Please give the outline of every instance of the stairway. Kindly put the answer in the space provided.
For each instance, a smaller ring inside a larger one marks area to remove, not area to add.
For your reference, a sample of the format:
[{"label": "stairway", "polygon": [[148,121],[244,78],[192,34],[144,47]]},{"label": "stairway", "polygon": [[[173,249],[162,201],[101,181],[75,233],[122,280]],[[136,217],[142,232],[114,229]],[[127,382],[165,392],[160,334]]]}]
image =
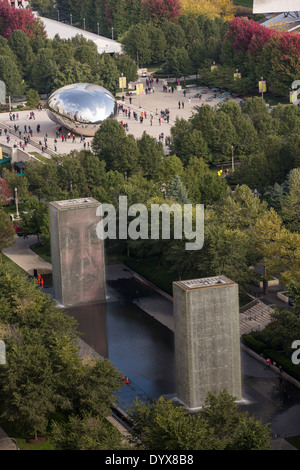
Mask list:
[{"label": "stairway", "polygon": [[240,314],[240,334],[242,335],[248,333],[252,331],[261,330],[265,328],[269,324],[272,319],[270,314],[274,311],[273,306],[267,305],[257,299],[249,304],[247,309],[245,306]]},{"label": "stairway", "polygon": [[[16,137],[20,140],[19,133],[15,131],[13,126],[5,124],[1,122],[0,123],[0,127],[2,130],[2,137],[4,134],[4,129],[8,129],[8,134],[12,135]],[[29,144],[27,145],[37,148],[41,153],[41,147],[37,141],[33,138],[31,138]],[[49,155],[48,156],[50,157],[57,154],[58,153],[49,148],[45,148],[43,154]],[[25,150],[26,152],[26,148],[25,146]]]}]

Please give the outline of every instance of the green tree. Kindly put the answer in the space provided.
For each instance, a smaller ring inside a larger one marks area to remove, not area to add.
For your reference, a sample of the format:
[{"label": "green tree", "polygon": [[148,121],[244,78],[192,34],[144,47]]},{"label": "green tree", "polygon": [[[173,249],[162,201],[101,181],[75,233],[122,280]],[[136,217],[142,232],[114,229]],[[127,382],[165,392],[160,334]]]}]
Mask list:
[{"label": "green tree", "polygon": [[204,417],[207,421],[209,426],[213,428],[216,435],[219,439],[224,439],[226,443],[225,450],[271,450],[271,432],[268,424],[265,424],[244,412],[240,413],[234,398],[229,395],[225,390],[216,396],[211,393],[208,393],[204,409]]},{"label": "green tree", "polygon": [[53,375],[49,359],[49,352],[41,343],[39,334],[33,330],[26,332],[23,330],[20,336],[12,345],[8,345],[8,358],[5,369],[2,373],[1,388],[1,395],[5,402],[4,411],[1,417],[22,427],[24,431],[32,433],[36,439],[39,433],[45,433],[48,422],[47,414],[54,411],[53,386],[52,387]]},{"label": "green tree", "polygon": [[300,168],[295,168],[289,173],[288,180],[288,192],[285,196],[282,202],[282,206],[281,215],[285,224],[290,230],[300,232]]},{"label": "green tree", "polygon": [[142,446],[148,450],[164,450],[168,451],[183,450],[222,450],[222,443],[215,438],[211,429],[207,426],[206,422],[199,417],[199,415],[193,416],[186,414],[184,407],[174,407],[171,401],[167,401],[161,397],[158,401],[151,405],[136,401],[128,412],[134,423],[134,429],[138,434],[142,441]]},{"label": "green tree", "polygon": [[116,64],[113,58],[109,54],[103,53],[99,58],[97,66],[94,71],[98,78],[94,81],[102,86],[106,88],[114,94],[116,93],[119,87],[118,79],[120,74]]},{"label": "green tree", "polygon": [[119,77],[123,72],[123,76],[127,78],[127,83],[136,81],[138,79],[136,62],[128,55],[124,54],[115,54],[114,56],[114,60],[119,72]]},{"label": "green tree", "polygon": [[192,123],[183,119],[176,118],[175,125],[171,128],[171,132],[170,151],[178,156],[183,162],[184,166],[188,165],[189,162],[192,157],[204,158],[202,159],[207,162],[211,161],[211,154],[206,141],[203,136],[201,130],[195,129]]},{"label": "green tree", "polygon": [[178,24],[171,21],[167,21],[163,23],[162,23],[161,27],[165,35],[166,40],[167,44],[167,50],[169,50],[173,48],[174,47],[183,48],[187,45],[186,40],[184,29]]},{"label": "green tree", "polygon": [[272,314],[272,321],[267,325],[265,329],[256,335],[261,340],[269,347],[278,351],[282,351],[284,355],[290,359],[293,352],[292,345],[296,338],[299,338],[300,330],[300,318],[298,312],[296,311],[284,309],[276,309]]},{"label": "green tree", "polygon": [[192,73],[192,66],[189,55],[186,49],[173,46],[166,52],[166,60],[164,65],[164,69],[171,75],[175,76],[177,79],[183,76],[185,77]]},{"label": "green tree", "polygon": [[39,50],[34,59],[31,72],[31,81],[32,87],[40,93],[48,93],[52,92],[55,87],[54,83],[58,72],[58,67],[55,58],[51,49],[47,48],[42,48],[44,49]]},{"label": "green tree", "polygon": [[88,359],[87,363],[82,363],[78,370],[77,374],[75,373],[69,395],[72,404],[71,409],[78,415],[86,413],[94,417],[102,416],[104,417],[110,415],[112,406],[115,400],[114,393],[122,388],[123,383],[114,365],[109,360],[95,359]]},{"label": "green tree", "polygon": [[252,264],[252,246],[250,234],[247,231],[236,228],[234,229],[226,227],[219,222],[219,225],[210,226],[206,236],[207,238],[210,261],[210,269],[214,275],[224,275],[239,284],[239,293],[241,297],[245,296],[251,283],[254,279],[253,269],[249,269]]},{"label": "green tree", "polygon": [[222,220],[222,223],[228,228],[246,230],[252,229],[257,222],[267,211],[267,204],[254,196],[250,188],[245,185],[236,186],[235,192],[231,192],[214,205],[214,211],[218,220]]},{"label": "green tree", "polygon": [[139,163],[145,176],[152,178],[158,171],[161,167],[164,155],[163,146],[161,142],[156,143],[156,139],[148,134],[147,133],[143,133],[142,137],[137,140],[138,150],[139,148]]},{"label": "green tree", "polygon": [[182,163],[180,159],[175,155],[169,155],[164,158],[160,169],[156,177],[155,176],[155,181],[159,182],[161,185],[163,191],[165,187],[168,188],[171,183],[176,176],[180,176],[184,173],[184,168]]},{"label": "green tree", "polygon": [[96,133],[92,142],[92,148],[98,158],[106,163],[106,167],[107,171],[114,170],[128,174],[134,173],[138,170],[139,152],[135,138],[130,134],[127,136],[123,127],[120,123],[112,119],[106,119]]},{"label": "green tree", "polygon": [[258,97],[254,97],[247,100],[244,104],[242,109],[243,113],[244,113],[250,117],[257,132],[261,136],[265,136],[272,133],[274,124],[273,120],[268,111],[267,107],[262,99]]},{"label": "green tree", "polygon": [[207,138],[206,139],[209,147],[214,156],[214,161],[227,160],[231,157],[232,146],[236,140],[236,132],[234,127],[228,115],[220,111],[216,112],[212,115],[212,127],[208,135],[203,137]]},{"label": "green tree", "polygon": [[15,193],[15,188],[17,188],[18,194],[19,199],[23,199],[23,200],[28,197],[28,181],[26,176],[21,176],[23,177],[18,176],[17,171],[13,170],[4,169],[2,174],[4,179],[7,183],[13,194]]},{"label": "green tree", "polygon": [[275,184],[271,190],[270,189],[270,193],[269,206],[273,208],[275,211],[279,213],[280,212],[283,198],[283,188],[277,183],[275,183]]},{"label": "green tree", "polygon": [[167,197],[178,202],[182,204],[189,204],[190,202],[189,198],[188,197],[188,193],[186,188],[180,177],[180,176],[177,175],[172,182],[167,192]]},{"label": "green tree", "polygon": [[68,421],[65,423],[53,422],[51,428],[51,440],[53,440],[56,450],[69,451],[83,450],[87,451],[120,450],[129,449],[122,441],[122,434],[105,418],[96,418],[90,417],[87,413],[82,417],[74,415],[69,416]]},{"label": "green tree", "polygon": [[59,168],[57,163],[54,158],[44,163],[34,160],[29,161],[26,166],[26,174],[30,183],[30,189],[39,199],[44,198],[49,201],[54,200],[60,200],[62,195],[62,189],[60,186],[59,172]]},{"label": "green tree", "polygon": [[14,243],[14,239],[15,233],[12,222],[9,217],[9,216],[4,210],[0,209],[0,250],[1,256],[0,260],[2,263],[2,252],[3,248],[6,248],[10,246]]},{"label": "green tree", "polygon": [[147,27],[149,38],[151,45],[151,64],[159,64],[164,63],[167,46],[167,42],[163,30],[159,27],[151,23]]},{"label": "green tree", "polygon": [[236,139],[233,143],[235,153],[244,155],[248,155],[252,153],[257,152],[259,148],[260,140],[256,130],[252,121],[248,115],[243,114],[240,106],[236,102],[232,101],[227,102],[222,104],[220,108],[221,111],[226,113],[230,118],[231,122],[235,128],[236,135]]},{"label": "green tree", "polygon": [[27,102],[26,100],[26,105],[31,108],[36,108],[40,102],[40,97],[37,91],[35,90],[30,89],[26,92],[26,96]]},{"label": "green tree", "polygon": [[38,12],[41,17],[44,17],[56,19],[57,17],[56,7],[56,3],[52,0],[31,0],[30,2],[30,6],[33,11],[38,11]]},{"label": "green tree", "polygon": [[129,28],[122,40],[123,50],[124,48],[125,53],[129,55],[132,59],[137,61],[138,67],[142,67],[147,65],[150,61],[151,57],[151,45],[149,37],[147,30],[143,24],[137,24]]},{"label": "green tree", "polygon": [[18,30],[14,30],[11,35],[9,39],[9,45],[11,49],[15,54],[18,60],[19,69],[23,77],[27,80],[29,76],[31,67],[34,59],[34,54],[28,37],[24,31]]},{"label": "green tree", "polygon": [[15,59],[10,55],[2,55],[1,53],[0,60],[0,79],[5,83],[6,87],[6,91],[7,95],[18,97],[22,96],[24,91],[24,85],[22,81],[22,77],[19,69]]},{"label": "green tree", "polygon": [[269,426],[239,411],[234,398],[225,391],[215,395],[209,392],[202,413],[187,414],[182,406],[174,406],[171,402],[161,398],[151,405],[136,401],[129,410],[129,414],[133,421],[135,429],[142,447],[148,450],[210,450],[271,450],[270,442],[271,438]]},{"label": "green tree", "polygon": [[272,171],[270,167],[270,163],[264,153],[265,152],[257,152],[257,153],[248,155],[247,157],[243,157],[239,163],[239,165],[235,165],[234,173],[230,175],[230,181],[238,183],[241,185],[245,185],[254,190],[256,189],[260,194],[264,195],[273,180],[272,175]]},{"label": "green tree", "polygon": [[24,206],[25,211],[22,212],[22,223],[23,229],[27,235],[30,234],[37,235],[38,241],[42,233],[42,227],[45,227],[48,220],[46,217],[48,213],[48,208],[43,201],[39,201],[34,197],[30,197],[25,201]]}]

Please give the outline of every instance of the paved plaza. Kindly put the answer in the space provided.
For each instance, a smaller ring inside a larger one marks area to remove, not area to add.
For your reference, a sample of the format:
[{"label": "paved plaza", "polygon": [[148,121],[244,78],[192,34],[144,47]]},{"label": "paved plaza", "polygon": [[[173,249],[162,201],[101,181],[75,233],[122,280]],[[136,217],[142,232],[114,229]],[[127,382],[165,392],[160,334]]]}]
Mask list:
[{"label": "paved plaza", "polygon": [[[240,99],[225,95],[224,98],[219,98],[220,92],[215,93],[206,87],[189,87],[185,96],[182,90],[174,89],[174,93],[163,90],[166,80],[160,79],[158,83],[154,82],[154,92],[137,96],[134,93],[131,97],[126,95],[126,91],[118,94],[119,98],[118,105],[123,104],[123,109],[131,110],[131,117],[126,116],[125,112],[120,111],[117,117],[118,121],[128,125],[128,134],[132,134],[136,138],[140,138],[144,132],[158,139],[162,133],[164,137],[165,154],[169,152],[165,144],[165,137],[171,137],[171,127],[175,124],[176,118],[183,118],[187,121],[196,111],[195,107],[207,104],[214,106],[228,98],[235,100],[238,104]],[[0,113],[0,128],[7,129],[10,139],[10,146],[18,145],[24,140],[13,132],[15,125],[19,126],[19,130],[24,135],[24,126],[31,127],[33,132],[31,140],[35,145],[28,144],[24,149],[28,152],[37,152],[50,158],[48,153],[42,151],[45,136],[47,140],[47,147],[53,154],[56,144],[56,154],[69,154],[72,149],[79,150],[88,149],[92,141],[91,137],[85,137],[85,146],[77,134],[74,143],[72,139],[63,140],[59,137],[55,145],[56,130],[59,126],[48,117],[46,110],[34,110],[34,119],[30,119],[30,111],[21,111],[13,109],[12,114],[18,114],[18,120],[10,121],[10,113]],[[161,111],[165,111],[169,109],[169,122],[163,119],[159,122]],[[0,139],[0,144],[7,144],[6,135],[2,132]],[[140,82],[146,87],[146,78],[140,78]],[[140,122],[140,115],[146,113],[146,117]],[[137,121],[133,116],[134,111],[139,116]],[[40,127],[40,133],[36,132],[38,123]],[[153,117],[152,126],[150,117],[152,112]],[[201,102],[199,98],[198,94],[202,94]],[[121,96],[125,97],[123,102]]]}]

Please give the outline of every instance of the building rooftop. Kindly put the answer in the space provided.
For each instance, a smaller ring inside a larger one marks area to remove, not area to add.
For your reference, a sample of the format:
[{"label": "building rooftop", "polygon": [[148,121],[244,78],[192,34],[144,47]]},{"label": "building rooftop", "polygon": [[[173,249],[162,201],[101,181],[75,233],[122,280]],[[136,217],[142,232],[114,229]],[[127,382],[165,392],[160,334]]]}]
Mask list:
[{"label": "building rooftop", "polygon": [[209,287],[221,286],[227,284],[233,284],[233,281],[222,275],[218,276],[196,279],[192,280],[178,281],[173,284],[175,284],[187,290],[198,289],[198,288]]},{"label": "building rooftop", "polygon": [[85,207],[97,205],[97,207],[100,203],[98,201],[91,197],[86,197],[88,198],[81,198],[68,200],[56,201],[50,202],[50,204],[60,210],[63,209],[72,208],[81,206]]}]

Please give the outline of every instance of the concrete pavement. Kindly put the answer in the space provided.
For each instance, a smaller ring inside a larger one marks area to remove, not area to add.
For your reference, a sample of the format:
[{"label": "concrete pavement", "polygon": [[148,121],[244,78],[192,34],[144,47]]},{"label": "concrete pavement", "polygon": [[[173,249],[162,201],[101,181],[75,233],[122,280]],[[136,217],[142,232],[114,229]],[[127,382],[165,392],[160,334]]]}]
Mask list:
[{"label": "concrete pavement", "polygon": [[39,274],[48,274],[52,272],[52,265],[39,256],[30,249],[30,246],[38,242],[36,235],[30,235],[26,238],[20,237],[16,235],[15,238],[15,244],[5,249],[3,249],[3,253],[9,258],[23,269],[31,276],[33,276],[35,268]]},{"label": "concrete pavement", "polygon": [[[127,117],[121,110],[116,118],[120,122],[127,123],[129,128],[128,133],[134,135],[135,138],[140,138],[144,132],[157,139],[159,139],[160,134],[164,133],[164,138],[171,135],[171,128],[174,124],[177,118],[183,118],[187,120],[197,111],[193,108],[202,104],[207,104],[214,106],[223,101],[221,98],[212,98],[214,94],[208,87],[194,88],[188,88],[185,96],[182,90],[175,89],[174,93],[170,92],[164,92],[163,87],[168,81],[160,79],[158,83],[154,83],[154,93],[150,93],[141,95],[132,95],[130,104],[130,97],[126,95],[126,90],[122,93],[118,94],[119,99],[117,104],[123,104],[123,108],[131,111],[131,119]],[[18,134],[14,134],[14,124],[18,125],[21,132],[24,133],[24,126],[30,126],[33,132],[31,140],[35,145],[29,144],[24,148],[28,152],[36,152],[47,158],[51,156],[42,151],[42,146],[39,142],[43,143],[46,136],[48,148],[52,153],[63,154],[69,154],[71,150],[81,150],[89,147],[92,141],[92,137],[85,137],[86,147],[77,135],[74,143],[71,138],[62,142],[62,138],[58,138],[56,145],[54,142],[58,125],[49,118],[45,109],[39,110],[34,110],[34,119],[30,119],[30,110],[22,111],[13,109],[12,114],[18,114],[18,120],[10,120],[9,113],[0,113],[0,127],[7,130],[11,137],[10,144],[12,146],[20,144],[20,139]],[[160,111],[168,109],[170,118],[168,122],[162,119],[159,124]],[[147,114],[147,118],[143,120],[143,124],[133,118],[133,112],[137,113],[139,118],[142,112]],[[0,135],[0,143],[7,143],[5,134]],[[232,97],[228,94],[228,98],[238,103],[241,99]],[[146,87],[146,78],[140,78],[140,82]],[[150,114],[153,113],[153,121],[151,126]],[[202,93],[201,103],[198,96],[194,96]],[[37,125],[40,124],[40,133],[37,132]],[[123,103],[121,98],[123,94],[125,98]],[[165,152],[168,153],[168,148],[165,148]],[[178,104],[180,101],[180,110]]]}]

